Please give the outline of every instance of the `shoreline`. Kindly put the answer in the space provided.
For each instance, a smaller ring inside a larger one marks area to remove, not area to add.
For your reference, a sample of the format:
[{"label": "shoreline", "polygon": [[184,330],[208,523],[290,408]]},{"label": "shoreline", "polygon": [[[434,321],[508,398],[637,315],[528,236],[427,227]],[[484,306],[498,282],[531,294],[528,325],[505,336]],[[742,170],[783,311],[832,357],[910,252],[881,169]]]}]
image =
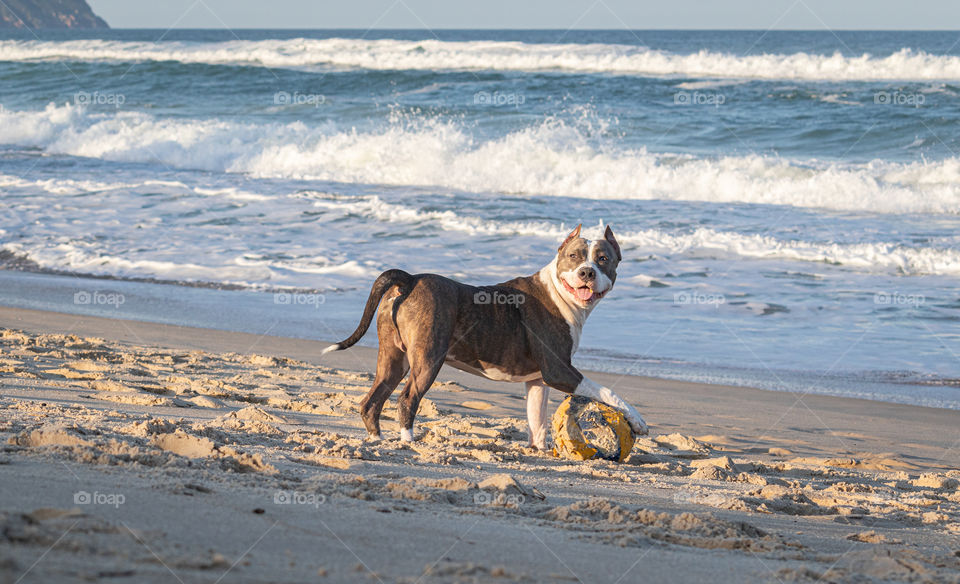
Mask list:
[{"label": "shoreline", "polygon": [[[302,339],[315,343],[318,336],[338,340],[352,333],[363,307],[356,302],[357,294],[333,293],[304,295],[303,302],[277,302],[277,295],[251,290],[225,290],[114,279],[105,280],[88,277],[5,270],[0,269],[0,306],[72,314],[71,318],[86,315],[115,319],[191,326],[228,332],[253,333],[268,331],[276,336]],[[955,378],[938,376],[928,379],[915,371],[906,376],[894,371],[844,371],[842,365],[835,371],[771,369],[759,361],[752,367],[743,364],[760,359],[748,352],[747,361],[699,362],[647,354],[650,349],[634,354],[612,350],[594,337],[612,323],[601,319],[593,322],[573,363],[581,369],[620,375],[624,373],[664,380],[670,379],[697,384],[754,388],[786,392],[856,398],[877,402],[906,404],[960,411],[960,389]],[[77,304],[74,299],[77,292],[125,299],[123,305],[95,304]],[[360,344],[375,343],[375,336],[368,334]]]}]

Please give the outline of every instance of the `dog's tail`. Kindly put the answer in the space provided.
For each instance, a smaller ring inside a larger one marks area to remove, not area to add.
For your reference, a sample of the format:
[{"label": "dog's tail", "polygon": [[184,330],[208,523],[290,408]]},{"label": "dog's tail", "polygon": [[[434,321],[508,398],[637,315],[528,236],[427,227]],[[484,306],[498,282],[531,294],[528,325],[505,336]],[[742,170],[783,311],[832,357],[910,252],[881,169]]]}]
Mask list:
[{"label": "dog's tail", "polygon": [[357,328],[350,337],[323,350],[321,354],[342,350],[350,347],[357,343],[368,330],[381,299],[388,289],[395,285],[401,286],[401,293],[409,292],[409,288],[413,281],[413,277],[405,271],[394,269],[384,272],[376,279],[369,294],[361,320]]}]

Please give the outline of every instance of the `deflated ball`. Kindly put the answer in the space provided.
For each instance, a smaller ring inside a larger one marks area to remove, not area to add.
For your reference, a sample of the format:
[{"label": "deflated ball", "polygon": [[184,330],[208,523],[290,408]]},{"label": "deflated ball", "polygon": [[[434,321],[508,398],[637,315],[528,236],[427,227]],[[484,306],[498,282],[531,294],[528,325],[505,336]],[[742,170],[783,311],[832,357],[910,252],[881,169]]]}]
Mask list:
[{"label": "deflated ball", "polygon": [[574,460],[585,460],[598,458],[621,462],[629,456],[635,440],[632,430],[621,412],[603,403],[581,396],[569,396],[561,403],[552,419],[552,425],[554,444],[553,455]]}]

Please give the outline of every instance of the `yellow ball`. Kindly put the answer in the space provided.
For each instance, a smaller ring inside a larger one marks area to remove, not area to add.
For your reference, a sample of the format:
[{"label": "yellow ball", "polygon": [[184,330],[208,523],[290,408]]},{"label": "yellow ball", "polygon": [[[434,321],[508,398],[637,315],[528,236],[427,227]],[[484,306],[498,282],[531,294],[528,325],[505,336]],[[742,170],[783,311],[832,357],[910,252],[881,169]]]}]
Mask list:
[{"label": "yellow ball", "polygon": [[554,443],[553,455],[574,460],[585,460],[598,458],[622,462],[630,455],[635,439],[632,431],[622,412],[603,403],[581,396],[569,396],[559,406],[552,419],[552,427]]}]

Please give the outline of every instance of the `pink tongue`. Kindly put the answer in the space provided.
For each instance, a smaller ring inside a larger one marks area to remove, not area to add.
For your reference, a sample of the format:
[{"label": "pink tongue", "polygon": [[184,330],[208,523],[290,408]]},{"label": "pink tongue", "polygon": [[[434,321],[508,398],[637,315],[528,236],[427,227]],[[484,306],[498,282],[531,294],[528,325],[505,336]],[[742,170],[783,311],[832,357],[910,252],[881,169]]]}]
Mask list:
[{"label": "pink tongue", "polygon": [[585,287],[581,288],[577,288],[576,293],[578,298],[583,301],[587,301],[591,299],[593,295],[593,291],[588,288]]}]

